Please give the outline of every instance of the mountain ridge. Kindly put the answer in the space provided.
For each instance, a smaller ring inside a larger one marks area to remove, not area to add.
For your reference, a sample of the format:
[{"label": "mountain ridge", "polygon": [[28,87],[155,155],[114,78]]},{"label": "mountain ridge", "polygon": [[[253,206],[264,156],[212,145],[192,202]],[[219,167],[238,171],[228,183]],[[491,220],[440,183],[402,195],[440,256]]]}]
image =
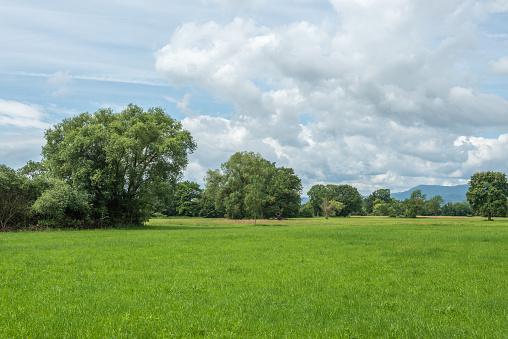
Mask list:
[{"label": "mountain ridge", "polygon": [[391,196],[400,201],[404,200],[410,197],[412,192],[415,190],[420,190],[422,194],[426,194],[428,200],[429,199],[437,195],[441,195],[445,203],[451,202],[452,203],[460,202],[459,203],[467,201],[466,197],[466,193],[470,185],[465,184],[465,185],[450,186],[430,185],[420,185],[403,192],[392,193]]}]

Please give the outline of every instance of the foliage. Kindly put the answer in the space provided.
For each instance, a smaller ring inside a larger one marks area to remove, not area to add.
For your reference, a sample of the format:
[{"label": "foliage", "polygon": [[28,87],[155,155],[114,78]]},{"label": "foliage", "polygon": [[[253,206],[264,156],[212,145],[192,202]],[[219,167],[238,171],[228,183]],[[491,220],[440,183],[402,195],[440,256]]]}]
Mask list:
[{"label": "foliage", "polygon": [[275,164],[263,159],[261,155],[250,152],[237,152],[231,156],[229,160],[221,165],[221,170],[207,171],[205,193],[206,199],[213,199],[215,208],[218,213],[233,219],[240,219],[257,215],[264,217],[274,216],[278,212],[282,212],[284,217],[298,217],[300,202],[301,180],[296,176],[291,168],[277,168]]},{"label": "foliage", "polygon": [[399,201],[392,197],[387,201],[379,199],[376,199],[373,205],[374,206],[373,210],[371,214],[375,216],[386,216],[395,217],[403,213],[401,210],[401,205]]},{"label": "foliage", "polygon": [[304,218],[311,218],[314,216],[313,209],[310,203],[310,201],[306,201],[308,202],[306,203],[300,207],[300,212],[299,217]]},{"label": "foliage", "polygon": [[405,216],[408,218],[416,218],[416,216],[420,214],[424,205],[426,197],[426,195],[421,193],[421,190],[414,190],[411,194],[410,198],[404,200],[403,204],[405,208]]},{"label": "foliage", "polygon": [[265,189],[266,183],[266,174],[260,172],[260,175],[253,175],[250,179],[250,181],[245,188],[246,192],[245,199],[245,206],[247,215],[252,214],[254,217],[254,224],[256,225],[257,216],[263,212],[263,208],[267,202],[267,194]]},{"label": "foliage", "polygon": [[201,201],[203,191],[198,183],[187,181],[183,181],[173,185],[169,182],[165,183],[166,188],[165,189],[166,192],[161,200],[156,204],[155,211],[168,216],[184,216],[195,217],[200,215]]},{"label": "foliage", "polygon": [[312,186],[310,190],[307,193],[307,194],[309,198],[309,203],[313,209],[314,213],[314,215],[318,216],[323,212],[322,209],[323,200],[327,198],[327,196],[329,200],[328,193],[327,187],[321,184],[317,184]]},{"label": "foliage", "polygon": [[[368,215],[374,212],[374,208],[376,204],[376,200],[378,204],[379,203],[390,203],[391,201],[390,195],[391,193],[389,189],[379,189],[370,194],[363,202],[365,211]],[[378,214],[373,214],[376,215]]]},{"label": "foliage", "polygon": [[426,201],[426,206],[434,216],[438,216],[441,207],[444,203],[444,200],[441,195],[437,195],[433,197]]},{"label": "foliage", "polygon": [[508,185],[505,173],[489,171],[487,172],[478,172],[472,175],[469,184],[470,186],[466,195],[468,202],[471,204],[473,212],[477,214],[486,215],[490,221],[493,215],[506,215],[508,190]]},{"label": "foliage", "polygon": [[335,216],[348,216],[352,214],[360,215],[362,212],[363,199],[357,189],[349,185],[336,185],[330,184],[325,186],[320,184],[318,184],[311,187],[311,188],[308,192],[309,200],[316,214],[325,213],[324,209],[329,208],[329,204],[332,200],[343,204],[342,209],[335,211],[337,212]]},{"label": "foliage", "polygon": [[327,215],[331,217],[335,217],[340,215],[341,211],[344,209],[345,205],[341,202],[333,200],[329,202],[327,210],[325,211],[325,215]]},{"label": "foliage", "polygon": [[115,114],[111,109],[102,109],[93,114],[84,113],[59,123],[45,133],[47,143],[42,150],[44,162],[52,176],[66,181],[72,188],[84,191],[91,197],[91,219],[96,220],[108,219],[110,224],[126,223],[139,224],[147,218],[156,202],[163,196],[167,187],[164,183],[175,183],[188,163],[188,154],[194,151],[196,146],[189,132],[182,129],[181,123],[172,119],[160,108],[151,108],[146,112],[134,105],[129,105],[124,111]]},{"label": "foliage", "polygon": [[91,209],[90,197],[85,191],[77,189],[73,189],[68,183],[60,179],[52,179],[50,182],[50,188],[45,190],[32,206],[32,211],[38,215],[40,225],[55,227],[64,227],[69,226],[78,227],[82,227],[84,223],[89,221]]},{"label": "foliage", "polygon": [[441,215],[446,216],[468,216],[472,215],[471,205],[467,202],[458,203],[460,202],[453,203],[449,202],[448,202],[441,207]]},{"label": "foliage", "polygon": [[18,173],[14,170],[0,163],[0,229],[16,229],[28,226],[35,221],[30,212],[30,205],[31,201],[29,180]]}]

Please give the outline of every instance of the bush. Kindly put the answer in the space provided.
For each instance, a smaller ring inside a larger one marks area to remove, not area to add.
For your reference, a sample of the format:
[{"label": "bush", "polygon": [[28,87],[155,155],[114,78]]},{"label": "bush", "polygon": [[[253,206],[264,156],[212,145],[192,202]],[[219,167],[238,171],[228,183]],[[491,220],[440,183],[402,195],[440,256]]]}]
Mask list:
[{"label": "bush", "polygon": [[74,189],[68,184],[62,180],[53,179],[51,182],[52,187],[44,191],[40,197],[35,202],[32,207],[32,212],[39,217],[39,224],[52,227],[82,227],[89,218],[91,211],[91,207],[89,202],[90,198],[85,192]]}]

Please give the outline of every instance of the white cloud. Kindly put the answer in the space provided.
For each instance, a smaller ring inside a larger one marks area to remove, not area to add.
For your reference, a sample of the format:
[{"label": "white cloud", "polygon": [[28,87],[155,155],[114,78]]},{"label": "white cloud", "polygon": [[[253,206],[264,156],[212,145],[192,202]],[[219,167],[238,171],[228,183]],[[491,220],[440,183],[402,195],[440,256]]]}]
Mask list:
[{"label": "white cloud", "polygon": [[491,68],[493,73],[499,75],[508,75],[508,56],[505,56],[494,62],[491,62]]},{"label": "white cloud", "polygon": [[[487,129],[502,132],[508,128],[508,102],[499,95],[484,93],[478,89],[475,71],[485,67],[475,58],[478,48],[476,23],[486,18],[489,12],[499,9],[499,3],[458,0],[424,2],[413,0],[368,1],[331,0],[336,12],[336,22],[328,19],[317,25],[302,21],[276,26],[262,26],[251,20],[239,18],[225,25],[213,22],[203,24],[187,23],[174,32],[170,42],[157,53],[156,68],[174,84],[201,87],[218,97],[234,104],[237,114],[230,119],[201,117],[186,121],[186,125],[198,141],[198,146],[213,144],[212,154],[224,162],[231,151],[255,150],[285,166],[291,165],[301,177],[309,181],[363,182],[365,191],[385,185],[396,185],[401,189],[417,180],[426,183],[436,182],[459,183],[458,173],[467,176],[473,162],[489,160],[477,155],[481,147],[470,142],[457,145],[456,140],[461,134],[473,135]],[[299,118],[310,113],[316,120],[302,125]],[[499,73],[505,67],[503,58],[491,66]]]},{"label": "white cloud", "polygon": [[506,157],[506,151],[508,148],[508,134],[502,134],[497,138],[471,137],[460,136],[456,141],[456,145],[459,145],[467,149],[467,160],[462,165],[464,172],[473,172],[487,170],[492,170],[505,172],[508,167],[508,160]]},{"label": "white cloud", "polygon": [[32,128],[45,129],[51,126],[49,123],[45,122],[45,115],[42,108],[36,105],[31,105],[9,100],[0,99],[0,126],[13,126],[23,128]]}]

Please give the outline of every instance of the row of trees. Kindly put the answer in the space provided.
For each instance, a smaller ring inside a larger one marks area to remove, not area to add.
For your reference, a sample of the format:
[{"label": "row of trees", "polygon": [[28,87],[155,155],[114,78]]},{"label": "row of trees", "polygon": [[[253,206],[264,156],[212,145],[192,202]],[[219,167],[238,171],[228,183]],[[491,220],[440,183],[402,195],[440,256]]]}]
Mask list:
[{"label": "row of trees", "polygon": [[218,169],[207,171],[204,190],[196,183],[181,181],[182,173],[188,162],[188,155],[197,148],[189,132],[159,108],[152,108],[146,111],[134,105],[130,105],[118,114],[109,109],[102,109],[93,114],[86,113],[64,120],[45,132],[46,144],[42,150],[42,161],[38,163],[31,162],[17,171],[0,164],[0,229],[25,227],[31,225],[45,226],[100,227],[122,224],[140,225],[153,214],[199,216],[205,217],[254,218],[292,217],[321,215],[327,217],[357,215],[381,215],[414,217],[418,215],[469,215],[473,213],[487,216],[506,215],[508,188],[505,174],[497,172],[480,172],[472,176],[467,197],[469,204],[443,204],[443,199],[438,196],[428,199],[419,191],[414,191],[409,199],[400,202],[391,197],[388,189],[377,190],[364,200],[356,188],[349,185],[315,185],[308,192],[309,202],[300,207],[301,181],[291,168],[279,167],[252,152],[237,152]]},{"label": "row of trees", "polygon": [[[288,207],[285,199],[279,199],[280,195],[267,195],[268,187],[263,186],[267,191],[259,190],[253,190],[253,186],[245,185],[238,191],[244,193],[234,194],[232,198],[224,196],[237,192],[227,185],[223,185],[219,194],[217,180],[211,181],[204,190],[197,183],[186,181],[176,184],[175,188],[169,192],[170,196],[166,200],[170,204],[160,203],[156,209],[154,215],[163,216],[215,217],[246,218],[274,218],[278,212],[282,212],[284,217],[311,217],[315,216],[334,217],[354,215],[389,216],[394,217],[438,216],[470,216],[474,214],[469,202],[445,203],[442,197],[438,195],[429,199],[419,190],[413,191],[410,198],[400,201],[390,196],[390,190],[382,189],[375,191],[366,198],[362,198],[356,189],[349,185],[314,185],[308,193],[310,200],[298,209],[299,199],[297,195],[300,181],[291,174],[296,186],[286,186],[286,192],[290,192],[289,197],[291,202]],[[256,210],[249,209],[248,205],[253,194],[265,197],[263,208]],[[208,172],[208,177],[216,178],[223,175],[221,171],[217,170]],[[237,153],[232,159],[249,156],[249,153]],[[228,214],[228,212],[243,211],[242,214]],[[496,215],[505,215],[502,209]],[[277,187],[271,186],[272,191]]]}]

